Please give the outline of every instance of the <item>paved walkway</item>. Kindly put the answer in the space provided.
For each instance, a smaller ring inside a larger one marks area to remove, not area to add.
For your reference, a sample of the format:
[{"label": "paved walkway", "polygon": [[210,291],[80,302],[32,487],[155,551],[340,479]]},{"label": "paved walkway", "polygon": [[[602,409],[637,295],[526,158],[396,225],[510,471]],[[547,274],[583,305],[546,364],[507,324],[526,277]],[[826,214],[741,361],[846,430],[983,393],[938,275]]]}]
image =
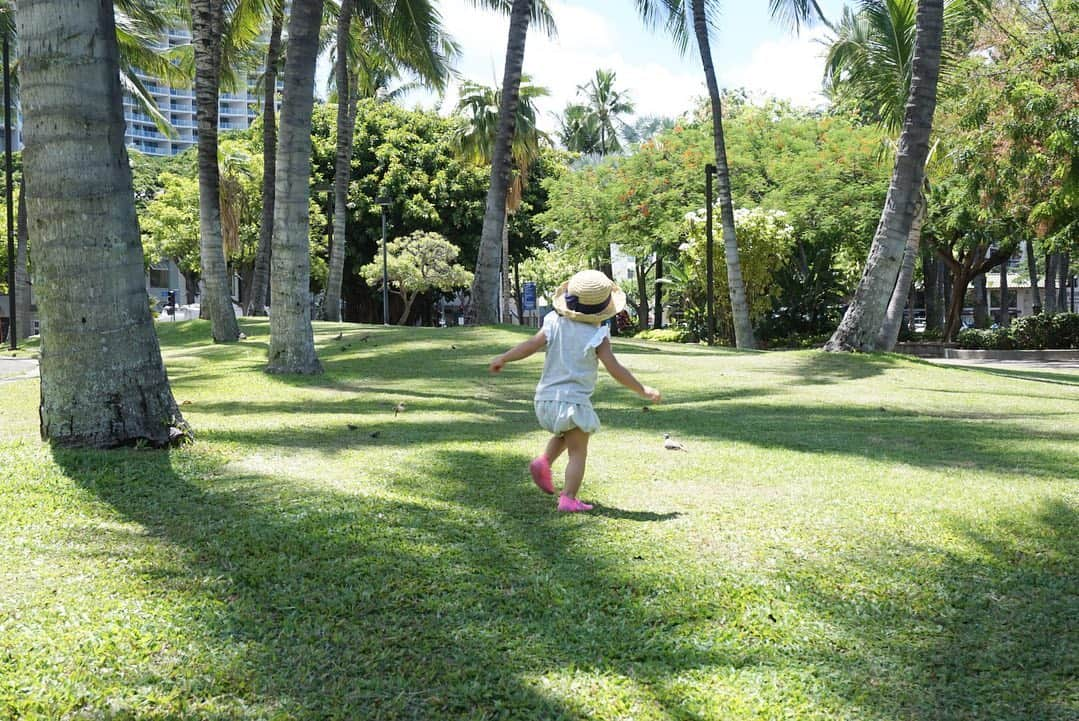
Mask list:
[{"label": "paved walkway", "polygon": [[9,358],[0,357],[0,383],[27,379],[37,377],[38,375],[38,362],[36,359],[20,358]]},{"label": "paved walkway", "polygon": [[1063,373],[1074,374],[1079,373],[1079,361],[1049,361],[1017,360],[1013,361],[1003,360],[957,359],[930,358],[926,360],[936,364],[1021,370],[1055,371]]}]

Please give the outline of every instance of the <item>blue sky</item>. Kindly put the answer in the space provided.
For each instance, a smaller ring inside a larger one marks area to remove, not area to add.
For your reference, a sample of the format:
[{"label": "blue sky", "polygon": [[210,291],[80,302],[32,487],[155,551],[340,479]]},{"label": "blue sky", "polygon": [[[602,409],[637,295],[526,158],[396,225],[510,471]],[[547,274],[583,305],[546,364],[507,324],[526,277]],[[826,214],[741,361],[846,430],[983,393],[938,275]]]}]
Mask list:
[{"label": "blue sky", "polygon": [[[553,94],[540,105],[548,120],[544,125],[551,130],[555,124],[550,114],[561,110],[598,67],[616,70],[619,85],[628,92],[642,114],[678,115],[691,107],[694,99],[705,93],[699,57],[693,44],[683,58],[662,31],[645,30],[630,0],[548,0],[560,32],[552,41],[533,28],[526,44],[525,70]],[[713,41],[713,56],[722,86],[745,87],[754,92],[783,96],[803,105],[819,105],[823,100],[818,94],[823,63],[819,39],[824,29],[803,30],[800,38],[771,20],[765,0],[730,0],[724,5]],[[465,0],[443,0],[441,7],[446,26],[464,49],[459,69],[463,77],[493,86],[502,73],[507,21],[490,13],[477,11]],[[821,5],[830,18],[840,16],[843,0],[824,0]],[[448,110],[457,100],[452,88],[443,105]]]},{"label": "blue sky", "polygon": [[[647,31],[638,18],[632,0],[548,0],[560,32],[557,38],[549,39],[533,27],[529,33],[524,67],[537,84],[547,87],[552,94],[538,103],[543,114],[542,128],[552,130],[557,126],[553,116],[573,100],[577,86],[587,82],[597,67],[616,71],[618,86],[628,92],[640,114],[676,116],[690,109],[695,99],[705,94],[702,70],[693,44],[683,58],[661,30]],[[785,97],[802,106],[820,106],[824,100],[818,93],[823,66],[822,47],[818,41],[826,31],[817,27],[796,36],[770,19],[766,0],[727,0],[721,14],[718,28],[713,35],[713,56],[722,87],[744,87],[757,94]],[[463,48],[458,67],[461,77],[488,85],[496,85],[503,68],[508,21],[503,17],[475,9],[469,0],[443,0],[439,4],[447,30]],[[417,94],[404,102],[451,111],[457,100],[456,84],[452,85],[442,101],[430,94]],[[822,0],[821,5],[830,19],[839,17],[844,0]],[[321,64],[320,81],[328,75],[329,68]]]}]

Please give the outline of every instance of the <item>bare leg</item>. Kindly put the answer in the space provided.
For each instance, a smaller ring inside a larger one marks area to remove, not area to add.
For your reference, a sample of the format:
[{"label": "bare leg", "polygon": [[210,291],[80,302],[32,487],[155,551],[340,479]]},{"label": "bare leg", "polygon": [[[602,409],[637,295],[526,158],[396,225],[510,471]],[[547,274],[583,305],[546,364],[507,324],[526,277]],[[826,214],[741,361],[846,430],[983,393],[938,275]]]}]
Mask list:
[{"label": "bare leg", "polygon": [[544,454],[549,464],[553,465],[555,461],[562,453],[566,447],[565,439],[561,436],[552,436],[547,445]]},{"label": "bare leg", "polygon": [[569,458],[565,473],[565,484],[561,494],[575,499],[583,480],[587,458],[588,443],[591,435],[577,428],[574,428],[564,434],[565,445],[568,451]]}]

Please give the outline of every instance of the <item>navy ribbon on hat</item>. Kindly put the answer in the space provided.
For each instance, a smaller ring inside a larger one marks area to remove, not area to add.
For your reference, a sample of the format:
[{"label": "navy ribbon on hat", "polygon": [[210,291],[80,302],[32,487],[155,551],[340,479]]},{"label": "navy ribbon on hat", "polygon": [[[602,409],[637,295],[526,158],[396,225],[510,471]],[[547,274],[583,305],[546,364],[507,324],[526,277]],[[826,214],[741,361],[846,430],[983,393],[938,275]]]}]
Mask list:
[{"label": "navy ribbon on hat", "polygon": [[611,294],[599,304],[581,304],[577,295],[572,295],[566,294],[565,301],[567,309],[584,314],[596,314],[606,309],[611,300]]}]

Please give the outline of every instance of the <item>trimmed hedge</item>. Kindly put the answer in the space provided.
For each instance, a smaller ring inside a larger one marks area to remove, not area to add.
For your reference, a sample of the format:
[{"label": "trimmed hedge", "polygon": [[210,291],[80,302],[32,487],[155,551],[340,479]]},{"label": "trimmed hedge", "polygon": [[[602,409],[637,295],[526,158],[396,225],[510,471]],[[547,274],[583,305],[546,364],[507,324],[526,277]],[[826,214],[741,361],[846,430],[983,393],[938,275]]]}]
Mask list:
[{"label": "trimmed hedge", "polygon": [[1079,313],[1060,313],[1052,315],[1043,314],[1019,317],[1007,328],[985,329],[965,329],[958,334],[957,341],[960,347],[966,349],[1012,350],[1079,349]]}]

